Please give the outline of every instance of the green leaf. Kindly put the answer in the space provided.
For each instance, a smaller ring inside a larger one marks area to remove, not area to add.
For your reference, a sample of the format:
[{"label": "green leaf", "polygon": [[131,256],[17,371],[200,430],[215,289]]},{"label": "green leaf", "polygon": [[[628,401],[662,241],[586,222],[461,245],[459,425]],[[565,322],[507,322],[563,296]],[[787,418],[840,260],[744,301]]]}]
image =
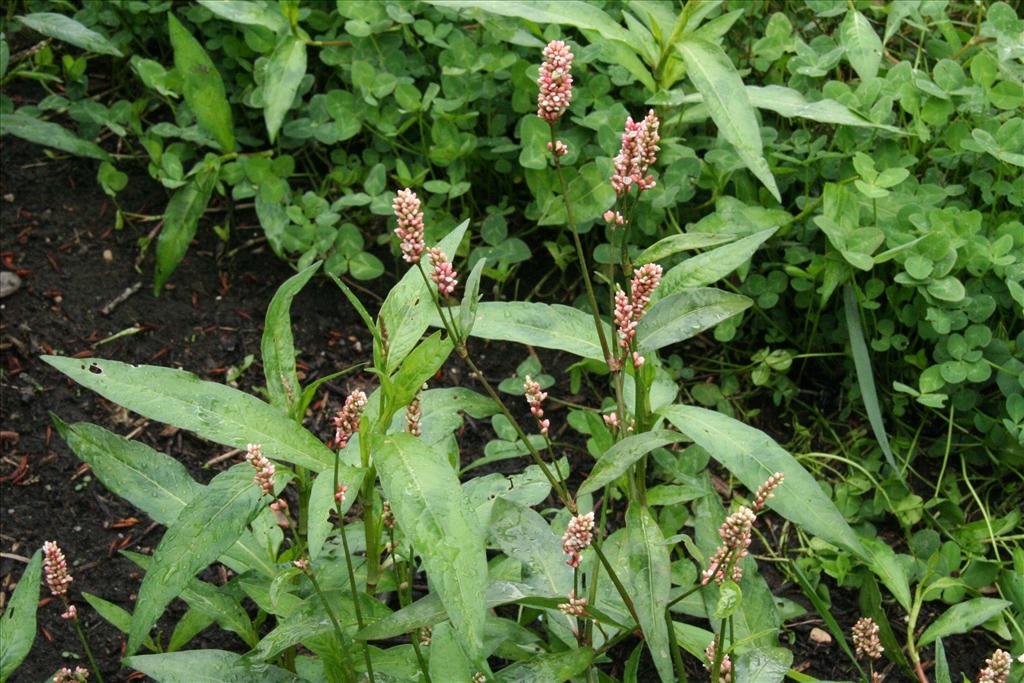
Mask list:
[{"label": "green leaf", "polygon": [[739,683],[778,683],[782,681],[788,672],[793,659],[793,653],[785,647],[759,647],[753,649],[745,650],[736,657],[735,666],[735,680]]},{"label": "green leaf", "polygon": [[[176,460],[141,443],[130,440],[88,423],[78,423],[68,426],[56,419],[58,429],[70,448],[84,462],[88,463],[94,476],[107,488],[147,514],[161,525],[170,526],[190,501],[203,494],[205,487],[192,480],[184,466]],[[237,572],[254,569],[271,576],[276,572],[268,560],[266,551],[250,532],[246,531],[240,540],[220,560]]]},{"label": "green leaf", "polygon": [[854,666],[863,677],[864,673],[852,650],[849,645],[842,628],[833,616],[829,607],[811,584],[798,562],[792,562],[790,567],[799,586],[804,595],[811,603],[823,620],[830,632]]},{"label": "green leaf", "polygon": [[280,33],[288,29],[288,22],[282,14],[276,10],[273,5],[264,5],[246,0],[199,0],[199,4],[218,16],[233,22],[246,25],[255,25],[262,26],[275,33]]},{"label": "green leaf", "polygon": [[927,627],[918,640],[921,647],[927,646],[938,638],[965,633],[1001,613],[1012,605],[1010,601],[992,598],[978,597],[951,606],[937,619]]},{"label": "green leaf", "polygon": [[656,301],[685,288],[702,287],[713,283],[723,278],[750,260],[759,247],[775,233],[778,227],[770,227],[728,244],[720,246],[687,259],[665,272],[653,298]]},{"label": "green leaf", "polygon": [[645,641],[662,683],[676,680],[670,651],[666,612],[671,584],[671,569],[669,551],[657,522],[646,507],[634,503],[629,506],[626,515],[628,562],[627,572],[623,579],[631,588],[629,592],[640,620],[640,624]]},{"label": "green leaf", "polygon": [[[387,373],[393,372],[416,345],[437,314],[429,291],[417,267],[413,265],[389,293],[379,312],[378,321],[383,322],[387,331],[390,346],[386,366]],[[469,224],[467,219],[450,232],[438,245],[450,258],[455,254]]]},{"label": "green leaf", "polygon": [[471,334],[479,304],[479,291],[480,279],[487,260],[486,258],[481,258],[476,263],[467,279],[462,300],[460,304],[459,317],[459,334],[466,338]]},{"label": "green leaf", "polygon": [[901,128],[875,123],[852,111],[844,105],[832,99],[820,99],[810,103],[799,90],[777,85],[759,86],[747,85],[746,90],[750,103],[757,108],[770,110],[787,117],[797,117],[824,123],[861,127],[871,127],[902,135],[906,134]]},{"label": "green leaf", "polygon": [[352,276],[359,280],[371,280],[380,276],[384,271],[384,266],[378,257],[369,252],[361,251],[350,258],[348,262],[349,270]]},{"label": "green leaf", "polygon": [[83,591],[82,596],[91,607],[105,620],[123,633],[127,634],[130,629],[131,613],[119,606],[95,595]]},{"label": "green leaf", "polygon": [[764,185],[778,202],[782,200],[768,164],[764,157],[760,129],[743,83],[730,59],[720,47],[707,41],[690,35],[674,45],[682,57],[690,79],[701,94],[712,118],[724,139],[733,146],[746,166]]},{"label": "green leaf", "polygon": [[99,33],[88,28],[70,17],[56,13],[40,12],[21,16],[16,19],[38,32],[49,37],[69,43],[75,46],[91,52],[119,57],[124,57],[123,53],[105,37]]},{"label": "green leaf", "polygon": [[521,141],[519,159],[520,165],[524,168],[539,170],[547,168],[551,156],[546,146],[550,139],[550,127],[545,120],[531,113],[524,116],[519,130]]},{"label": "green leaf", "polygon": [[[479,304],[472,330],[473,336],[481,339],[509,341],[544,348],[556,349],[587,358],[604,360],[592,315],[570,306],[529,302],[514,301],[510,302],[483,302]],[[605,324],[606,339],[612,337],[611,327]],[[438,327],[440,323],[435,311],[433,323]]]},{"label": "green leaf", "polygon": [[748,297],[713,288],[696,288],[682,290],[656,301],[642,318],[637,328],[637,344],[642,353],[655,350],[693,337],[744,311],[753,304]]},{"label": "green leaf", "polygon": [[196,609],[189,608],[176,623],[167,644],[166,652],[175,652],[180,650],[203,631],[213,625],[214,620],[210,617]]},{"label": "green leaf", "polygon": [[39,601],[42,553],[41,549],[35,552],[24,571],[0,618],[0,681],[6,681],[15,671],[31,650],[36,634],[36,614]]},{"label": "green leaf", "polygon": [[966,295],[966,289],[959,279],[953,276],[949,276],[928,283],[927,288],[928,293],[940,300],[955,303],[963,300]]},{"label": "green leaf", "polygon": [[204,170],[199,172],[195,177],[174,193],[165,210],[163,224],[157,243],[156,250],[155,295],[158,296],[163,286],[183,258],[197,230],[199,220],[207,207],[217,180],[217,172]]},{"label": "green leaf", "polygon": [[600,456],[586,479],[581,485],[577,493],[578,497],[597,490],[620,477],[638,460],[646,454],[655,449],[686,440],[683,436],[668,430],[655,430],[629,436],[613,445]]},{"label": "green leaf", "polygon": [[5,135],[10,134],[33,143],[50,147],[75,155],[106,161],[110,159],[109,154],[93,142],[82,139],[67,129],[55,123],[40,120],[32,116],[17,113],[0,115],[0,133]]},{"label": "green leaf", "polygon": [[565,597],[572,588],[573,570],[565,563],[561,541],[541,515],[532,509],[502,497],[494,499],[488,530],[491,536],[505,554],[522,562],[529,573],[524,578],[525,584],[535,591],[535,595],[558,597]]},{"label": "green leaf", "polygon": [[[253,652],[253,656],[265,660],[272,659],[288,648],[299,643],[308,643],[310,639],[322,635],[329,634],[333,637],[333,623],[324,608],[324,601],[330,604],[342,630],[347,646],[352,647],[347,634],[358,625],[351,593],[346,590],[331,589],[323,591],[323,599],[318,595],[312,595],[285,617],[278,619],[275,628],[265,635]],[[388,613],[388,609],[370,596],[360,593],[360,606],[365,617],[370,619],[379,618]]]},{"label": "green leaf", "polygon": [[407,356],[402,365],[391,379],[391,385],[387,395],[387,404],[390,408],[390,413],[381,415],[384,424],[389,424],[395,411],[409,403],[421,390],[424,383],[436,374],[447,359],[453,348],[453,341],[437,332],[422,342]]},{"label": "green leaf", "polygon": [[[314,561],[319,555],[324,543],[334,527],[330,519],[330,512],[335,509],[335,492],[333,471],[329,469],[316,477],[309,495],[307,522],[307,543],[309,559]],[[338,462],[338,484],[347,486],[352,495],[346,495],[341,507],[342,515],[349,509],[356,499],[354,492],[359,490],[365,475],[365,469],[351,467]]]},{"label": "green leaf", "polygon": [[561,683],[569,680],[583,673],[590,664],[593,658],[593,651],[589,648],[575,648],[564,652],[549,654],[542,654],[528,660],[515,663],[499,672],[496,680],[506,683]]},{"label": "green leaf", "polygon": [[174,63],[182,82],[183,92],[187,104],[195,115],[200,127],[215,139],[224,152],[236,151],[231,109],[220,74],[201,45],[172,13],[167,13],[170,39],[174,55]]},{"label": "green leaf", "polygon": [[158,654],[131,656],[125,659],[125,665],[145,674],[158,683],[247,683],[258,680],[262,683],[299,683],[301,679],[294,674],[272,665],[250,659],[229,651],[207,649]]},{"label": "green leaf", "polygon": [[253,482],[252,467],[246,463],[237,465],[215,477],[207,487],[206,495],[200,496],[188,504],[164,535],[153,556],[152,565],[142,582],[132,620],[127,649],[127,653],[134,653],[166,607],[182,590],[197,573],[213,562],[235,543],[245,529],[263,493]]},{"label": "green leaf", "polygon": [[897,466],[887,435],[875,386],[870,355],[861,325],[860,310],[856,296],[851,286],[848,284],[843,286],[844,305],[847,328],[859,386],[872,429],[890,467],[903,479],[903,473]]},{"label": "green leaf", "polygon": [[287,413],[294,415],[294,410],[301,400],[301,387],[297,376],[295,363],[296,353],[294,345],[290,313],[292,301],[319,269],[320,262],[316,262],[290,278],[277,289],[267,309],[263,334],[261,341],[261,353],[268,396],[272,405]]},{"label": "green leaf", "polygon": [[263,92],[264,108],[264,117],[270,142],[274,142],[285,115],[292,105],[301,82],[306,72],[307,64],[306,45],[304,41],[294,35],[288,35],[279,42],[271,56],[267,68]]},{"label": "green leaf", "polygon": [[876,77],[879,69],[882,57],[882,43],[878,36],[865,16],[859,11],[851,9],[846,15],[839,29],[840,33],[840,41],[846,52],[847,59],[862,81]]},{"label": "green leaf", "polygon": [[443,622],[433,627],[429,652],[429,673],[432,680],[443,681],[454,683],[472,683],[471,674],[474,668],[459,643],[454,631],[448,622]]},{"label": "green leaf", "polygon": [[422,557],[426,570],[469,657],[477,664],[482,660],[485,607],[481,598],[487,588],[487,567],[483,532],[444,453],[429,447],[410,435],[400,434],[381,438],[373,447],[374,460],[386,498],[390,501],[400,528]]},{"label": "green leaf", "polygon": [[713,247],[735,240],[738,236],[733,234],[711,233],[683,233],[665,237],[647,248],[638,256],[634,259],[635,263],[644,264],[658,261],[683,251]]},{"label": "green leaf", "polygon": [[862,546],[867,552],[865,559],[869,567],[889,590],[897,601],[906,611],[910,612],[912,599],[909,581],[904,566],[900,562],[892,548],[884,542],[876,538],[862,537]]},{"label": "green leaf", "polygon": [[533,0],[529,2],[493,2],[489,0],[429,0],[429,4],[458,10],[476,9],[504,16],[519,17],[538,24],[561,24],[583,29],[596,31],[605,38],[622,42],[628,45],[633,45],[633,38],[629,32],[598,7],[582,0]]},{"label": "green leaf", "polygon": [[952,680],[948,661],[945,653],[945,649],[941,638],[935,639],[935,673],[936,683],[952,683]]},{"label": "green leaf", "polygon": [[786,478],[768,505],[784,517],[798,524],[807,531],[837,545],[847,548],[861,557],[866,557],[866,551],[842,515],[812,476],[789,454],[767,435],[734,419],[713,411],[693,406],[675,405],[660,411],[677,429],[694,440],[753,491],[775,472],[782,472]]},{"label": "green leaf", "polygon": [[321,441],[276,409],[255,397],[223,384],[204,381],[185,371],[155,366],[135,366],[124,363],[99,359],[85,360],[43,355],[43,360],[79,383],[110,400],[151,419],[194,431],[200,436],[234,448],[244,448],[250,443],[260,443],[268,458],[293,463],[320,472],[330,467],[335,456]]}]

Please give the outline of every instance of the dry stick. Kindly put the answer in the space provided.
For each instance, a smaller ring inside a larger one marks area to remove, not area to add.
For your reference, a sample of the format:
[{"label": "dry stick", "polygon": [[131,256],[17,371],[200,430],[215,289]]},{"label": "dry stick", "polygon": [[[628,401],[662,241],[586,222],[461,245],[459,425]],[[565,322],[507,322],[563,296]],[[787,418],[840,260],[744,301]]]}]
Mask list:
[{"label": "dry stick", "polygon": [[124,290],[117,296],[101,308],[100,313],[105,316],[106,316],[111,314],[115,308],[139,291],[142,286],[142,282],[140,281]]}]

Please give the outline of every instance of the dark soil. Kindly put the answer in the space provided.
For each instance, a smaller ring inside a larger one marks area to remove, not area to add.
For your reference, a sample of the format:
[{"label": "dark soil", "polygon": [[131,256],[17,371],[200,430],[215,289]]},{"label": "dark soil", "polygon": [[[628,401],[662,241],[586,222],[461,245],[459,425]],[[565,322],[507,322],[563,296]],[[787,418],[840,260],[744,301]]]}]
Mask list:
[{"label": "dark soil", "polygon": [[[114,231],[114,206],[96,185],[94,164],[80,160],[53,160],[31,145],[4,137],[0,189],[0,254],[4,268],[22,276],[22,289],[0,303],[2,364],[0,419],[1,600],[6,602],[30,555],[47,540],[57,540],[66,552],[75,580],[71,593],[107,680],[126,681],[131,673],[118,667],[125,639],[78,598],[82,591],[97,594],[130,610],[142,575],[118,550],[151,551],[164,530],[104,489],[52,430],[49,410],[67,422],[87,420],[143,442],[182,461],[196,478],[203,482],[238,460],[238,455],[205,465],[228,450],[179,430],[138,417],[73,384],[37,358],[43,353],[97,357],[185,368],[211,381],[224,381],[229,368],[241,366],[249,353],[257,359],[237,381],[247,391],[262,384],[259,350],[263,313],[277,286],[293,272],[259,243],[259,229],[242,230],[225,246],[206,225],[159,300],[151,295],[152,254],[137,271],[138,243],[157,223],[137,221]],[[310,380],[368,359],[371,340],[354,311],[331,283],[316,279],[292,305],[300,371]],[[60,617],[61,607],[44,598],[39,611],[39,631],[32,652],[12,681],[40,681],[62,666],[83,664],[79,642]],[[837,645],[816,644],[808,637],[811,627],[825,628],[812,610],[789,628],[795,668],[821,679],[846,680],[856,678]],[[327,437],[329,417],[352,387],[371,385],[371,377],[354,374],[327,385],[316,400],[306,425]],[[955,678],[976,673],[990,648],[981,635],[950,639],[947,645]],[[132,179],[120,200],[125,210],[143,214],[162,212],[166,192],[143,175]],[[494,382],[511,375],[526,353],[522,348],[479,345],[475,354]],[[855,591],[832,588],[833,611],[846,630],[858,617]],[[489,425],[468,422],[462,443],[467,462],[480,455],[489,436]],[[212,628],[200,635],[190,646],[243,650],[245,645],[232,634]],[[807,605],[795,587],[784,585],[781,573],[765,570],[774,591]],[[440,384],[470,384],[462,365],[454,361],[438,378]],[[387,275],[360,294],[372,311],[389,284]],[[560,354],[540,352],[545,367],[554,376],[572,360]],[[106,316],[99,311],[128,288],[141,282],[141,288]],[[523,462],[503,461],[476,472],[517,471]],[[167,634],[184,609],[176,603],[160,625]],[[635,643],[613,650],[619,674]],[[688,657],[690,680],[706,680],[706,673]],[[561,378],[554,395],[585,402],[589,397],[572,397]],[[655,680],[649,660],[641,664],[640,680]],[[757,425],[784,434],[789,430],[780,425]],[[107,342],[109,337],[133,328],[138,331]],[[893,613],[893,626],[900,631],[903,620]],[[887,680],[906,680],[898,669]]]}]

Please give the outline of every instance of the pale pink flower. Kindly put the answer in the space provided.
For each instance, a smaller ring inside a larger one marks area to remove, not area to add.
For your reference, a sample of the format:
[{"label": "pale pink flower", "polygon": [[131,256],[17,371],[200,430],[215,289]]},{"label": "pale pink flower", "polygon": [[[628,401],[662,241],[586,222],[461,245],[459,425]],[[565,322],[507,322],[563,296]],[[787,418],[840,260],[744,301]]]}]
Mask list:
[{"label": "pale pink flower", "polygon": [[1012,658],[1009,653],[998,648],[990,658],[986,660],[986,666],[980,671],[977,679],[977,683],[1005,683],[1008,679],[1012,662]]},{"label": "pale pink flower", "polygon": [[663,271],[660,265],[653,263],[648,263],[634,270],[634,274],[631,285],[631,301],[634,317],[639,321],[650,302],[653,293],[659,284]]},{"label": "pale pink flower", "polygon": [[618,330],[619,340],[619,346],[623,349],[629,349],[634,338],[637,325],[634,315],[634,310],[629,298],[623,290],[617,287],[614,298],[615,303],[614,318]]},{"label": "pale pink flower", "polygon": [[256,471],[254,478],[254,482],[260,487],[264,494],[273,495],[275,483],[275,467],[273,463],[262,454],[261,444],[248,444],[246,459]]},{"label": "pale pink flower", "polygon": [[279,498],[269,505],[270,509],[275,512],[279,512],[283,514],[287,513],[289,507],[286,500],[283,498]]},{"label": "pale pink flower", "polygon": [[568,108],[572,99],[572,85],[571,66],[574,56],[567,44],[562,41],[557,40],[549,43],[543,51],[544,60],[540,68],[538,83],[539,87],[537,115],[551,123],[558,119]]},{"label": "pale pink flower", "polygon": [[568,602],[559,604],[558,606],[564,615],[571,616],[580,617],[584,615],[588,600],[586,597],[576,597],[575,591],[571,591],[568,595]]},{"label": "pale pink flower", "polygon": [[69,605],[66,610],[61,616],[63,620],[73,620],[77,618],[77,608],[73,605]]},{"label": "pale pink flower", "polygon": [[581,559],[581,552],[590,546],[593,538],[594,520],[594,512],[574,516],[570,521],[566,531],[562,538],[563,544],[563,552],[569,556],[568,565],[575,568],[579,566]]},{"label": "pale pink flower", "polygon": [[608,210],[603,215],[604,220],[609,224],[618,225],[622,225],[626,222],[623,216],[618,211]]},{"label": "pale pink flower", "polygon": [[346,498],[346,494],[348,490],[348,486],[340,483],[337,487],[334,498],[338,505],[344,504]]},{"label": "pale pink flower", "polygon": [[544,412],[542,408],[542,402],[547,398],[548,394],[542,391],[540,385],[527,374],[524,383],[524,393],[531,410],[531,414],[536,418],[542,434],[546,436],[548,433],[550,425],[550,421],[544,418]]},{"label": "pale pink flower", "polygon": [[852,638],[854,642],[857,657],[867,657],[871,659],[877,659],[881,657],[884,650],[879,637],[879,627],[877,623],[869,617],[861,617],[852,628]]},{"label": "pale pink flower", "polygon": [[758,488],[752,510],[756,513],[762,512],[768,500],[774,497],[774,491],[784,482],[784,474],[779,471],[770,476],[768,480]]},{"label": "pale pink flower", "polygon": [[548,150],[552,152],[554,156],[559,157],[565,156],[568,152],[568,147],[562,140],[557,140],[553,143],[548,141],[547,146]]},{"label": "pale pink flower", "polygon": [[447,255],[437,246],[429,250],[430,261],[433,268],[431,278],[437,285],[439,293],[444,296],[448,296],[453,293],[458,283],[457,275],[448,259]]},{"label": "pale pink flower", "polygon": [[[406,424],[405,431],[414,436],[421,436],[422,432],[421,424],[422,414],[422,410],[420,397],[420,393],[418,392],[407,407],[406,416]],[[422,386],[425,388],[426,384]]]},{"label": "pale pink flower", "polygon": [[652,109],[644,119],[639,122],[634,122],[632,117],[628,117],[626,122],[619,154],[613,160],[615,171],[611,179],[611,183],[616,192],[620,196],[628,192],[633,185],[637,186],[639,191],[653,188],[656,184],[652,176],[647,174],[649,169],[656,161],[660,138],[659,131],[660,121]]},{"label": "pale pink flower", "polygon": [[424,236],[424,215],[421,209],[421,203],[417,195],[409,187],[398,192],[393,202],[393,210],[396,216],[398,223],[395,233],[401,241],[400,246],[403,253],[403,259],[410,263],[418,263],[425,249]]},{"label": "pale pink flower", "polygon": [[52,679],[53,683],[84,683],[89,677],[89,671],[77,665],[73,671],[67,667],[63,667],[56,673]]},{"label": "pale pink flower", "polygon": [[619,419],[617,413],[614,412],[606,415],[603,415],[603,419],[605,423],[613,433],[617,431],[620,425]]},{"label": "pale pink flower", "polygon": [[299,559],[295,560],[291,563],[296,567],[303,571],[309,571],[309,564],[308,560],[304,558]]},{"label": "pale pink flower", "polygon": [[738,583],[742,577],[743,572],[740,562],[748,553],[748,549],[751,542],[751,535],[752,527],[756,517],[751,509],[743,506],[734,513],[728,516],[719,529],[719,533],[722,543],[716,550],[709,562],[708,568],[702,573],[702,582],[705,586],[713,580],[720,585],[727,579],[725,572],[731,563],[732,569],[730,579]]},{"label": "pale pink flower", "polygon": [[[659,284],[662,273],[662,267],[651,262],[634,270],[631,286],[631,292],[628,297],[620,288],[616,289],[614,319],[618,329],[619,345],[623,350],[629,350],[634,340],[637,328],[649,304],[654,291]],[[641,367],[646,359],[635,350],[632,354],[633,365],[637,368]]]},{"label": "pale pink flower", "polygon": [[58,597],[66,595],[69,586],[74,579],[69,573],[65,557],[61,549],[55,541],[46,541],[43,546],[43,555],[45,579],[52,595]]},{"label": "pale pink flower", "polygon": [[[725,654],[722,658],[719,669],[719,681],[715,683],[730,683],[732,680],[732,664],[729,655]],[[704,664],[705,669],[709,671],[713,671],[713,665],[716,655],[716,649],[714,641],[705,649],[705,654],[708,662]]]},{"label": "pale pink flower", "polygon": [[385,500],[382,504],[382,511],[381,520],[382,524],[385,528],[392,529],[395,527],[395,519],[393,511],[389,501]]},{"label": "pale pink flower", "polygon": [[368,401],[364,392],[356,388],[346,399],[342,408],[334,418],[335,432],[335,446],[340,449],[345,448],[350,438],[359,429],[359,421]]}]

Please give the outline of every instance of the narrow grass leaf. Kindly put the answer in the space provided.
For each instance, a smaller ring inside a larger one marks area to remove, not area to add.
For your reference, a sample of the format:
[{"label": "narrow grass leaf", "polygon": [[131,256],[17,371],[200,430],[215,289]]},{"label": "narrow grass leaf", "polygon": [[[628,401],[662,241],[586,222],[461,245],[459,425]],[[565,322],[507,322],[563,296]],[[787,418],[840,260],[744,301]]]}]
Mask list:
[{"label": "narrow grass leaf", "polygon": [[285,412],[291,411],[299,403],[301,396],[301,388],[296,372],[295,360],[296,354],[293,337],[290,312],[292,301],[319,269],[320,262],[316,262],[290,278],[277,289],[267,309],[261,344],[261,353],[267,390],[271,404]]},{"label": "narrow grass leaf", "polygon": [[0,618],[0,681],[5,681],[12,675],[31,650],[36,634],[36,614],[39,601],[42,557],[42,550],[36,550],[21,576],[13,593]]},{"label": "narrow grass leaf", "polygon": [[75,155],[106,161],[110,159],[109,154],[95,143],[81,138],[66,128],[56,123],[41,120],[25,114],[14,113],[0,115],[0,132],[4,135],[10,134],[33,143],[50,147]]}]

